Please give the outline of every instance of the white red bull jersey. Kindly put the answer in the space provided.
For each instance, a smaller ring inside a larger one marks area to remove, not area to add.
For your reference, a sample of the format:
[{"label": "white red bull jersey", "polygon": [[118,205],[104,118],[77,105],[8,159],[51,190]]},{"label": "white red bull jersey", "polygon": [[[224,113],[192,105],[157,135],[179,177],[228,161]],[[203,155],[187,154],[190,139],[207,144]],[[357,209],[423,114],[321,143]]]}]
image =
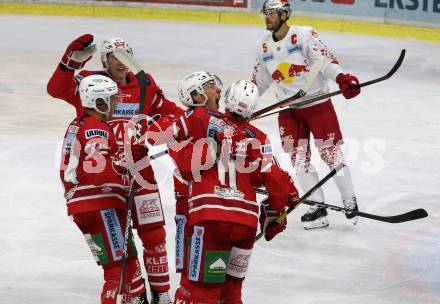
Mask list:
[{"label": "white red bull jersey", "polygon": [[330,52],[326,46],[320,39],[317,33],[313,28],[305,26],[291,26],[286,36],[281,41],[274,41],[272,33],[268,34],[261,42],[258,46],[256,62],[252,78],[258,87],[260,95],[264,93],[272,83],[276,83],[276,95],[279,100],[285,99],[294,95],[304,87],[306,76],[314,62],[318,60],[323,60],[323,65],[321,69],[308,92],[308,97],[329,92],[328,83],[329,79],[334,81],[339,73],[342,73],[342,69],[334,55]]}]

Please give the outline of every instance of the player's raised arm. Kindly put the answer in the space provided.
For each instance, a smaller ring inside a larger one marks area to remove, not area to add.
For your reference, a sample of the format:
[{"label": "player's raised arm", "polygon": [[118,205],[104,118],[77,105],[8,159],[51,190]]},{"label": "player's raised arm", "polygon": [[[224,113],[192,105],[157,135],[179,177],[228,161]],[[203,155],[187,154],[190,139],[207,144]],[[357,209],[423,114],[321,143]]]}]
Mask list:
[{"label": "player's raised arm", "polygon": [[82,106],[77,95],[77,91],[79,80],[75,78],[75,71],[84,67],[87,61],[91,59],[97,47],[93,43],[93,35],[89,34],[85,34],[75,39],[68,45],[62,58],[56,69],[52,75],[47,85],[47,92],[52,97],[64,100],[73,105],[77,108],[77,114],[82,112],[79,108]]}]

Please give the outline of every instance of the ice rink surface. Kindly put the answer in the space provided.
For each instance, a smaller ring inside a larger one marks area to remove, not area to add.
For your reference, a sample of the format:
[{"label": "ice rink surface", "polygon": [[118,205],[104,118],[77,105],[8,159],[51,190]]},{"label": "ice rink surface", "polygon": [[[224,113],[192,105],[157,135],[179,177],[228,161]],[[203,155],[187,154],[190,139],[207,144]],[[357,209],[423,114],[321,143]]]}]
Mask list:
[{"label": "ice rink surface", "polygon": [[[375,304],[389,303],[414,304],[440,303],[440,122],[440,44],[324,32],[320,36],[336,54],[346,71],[353,73],[363,81],[383,75],[393,64],[402,48],[407,49],[407,56],[401,68],[392,79],[364,89],[360,96],[349,102],[340,97],[333,98],[346,142],[344,148],[351,170],[361,210],[382,215],[392,215],[423,207],[431,215],[426,219],[400,224],[390,224],[364,219],[355,227],[340,213],[329,211],[330,228],[324,230],[304,231],[298,218],[307,208],[302,206],[289,217],[288,230],[271,242],[259,241],[255,247],[243,292],[245,303],[310,304],[356,303]],[[66,215],[66,208],[58,175],[56,150],[68,124],[73,119],[74,109],[64,102],[51,98],[46,92],[46,84],[68,43],[81,34],[94,33],[98,45],[107,37],[123,36],[134,49],[136,58],[163,88],[168,98],[175,99],[178,81],[187,73],[201,69],[217,73],[227,84],[240,78],[249,79],[252,69],[257,42],[265,32],[264,28],[226,25],[154,22],[137,20],[9,16],[0,16],[0,165],[0,303],[16,304],[41,303],[49,304],[98,303],[102,279],[82,235]],[[170,159],[164,157],[154,162],[167,219],[167,243],[173,292],[178,282],[178,277],[174,272],[174,211]],[[258,126],[270,134],[275,149],[285,169],[292,173],[287,156],[281,153],[276,118],[256,122]],[[341,204],[334,182],[329,182],[324,188],[329,203]],[[260,108],[274,101],[270,91],[262,97]],[[322,177],[328,171],[315,156],[314,161]],[[99,56],[95,56],[86,68],[100,68]]]}]

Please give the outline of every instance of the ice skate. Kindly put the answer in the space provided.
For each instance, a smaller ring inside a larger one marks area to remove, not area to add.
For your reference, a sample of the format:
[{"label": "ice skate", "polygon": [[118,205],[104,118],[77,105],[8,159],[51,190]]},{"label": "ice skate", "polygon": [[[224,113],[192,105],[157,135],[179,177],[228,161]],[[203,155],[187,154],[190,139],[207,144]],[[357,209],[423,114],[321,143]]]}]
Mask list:
[{"label": "ice skate", "polygon": [[351,220],[354,226],[355,224],[356,226],[358,219],[357,215],[358,209],[357,201],[356,197],[352,197],[351,199],[343,200],[343,204],[345,209],[347,209],[347,211],[345,213],[346,218]]},{"label": "ice skate", "polygon": [[172,304],[172,302],[170,299],[168,292],[156,292],[153,290],[151,290],[152,294],[151,304]]},{"label": "ice skate", "polygon": [[324,228],[330,225],[326,217],[327,216],[327,212],[326,208],[321,207],[314,205],[312,205],[309,209],[301,218],[302,224],[303,222],[304,229],[308,230],[320,228]]}]

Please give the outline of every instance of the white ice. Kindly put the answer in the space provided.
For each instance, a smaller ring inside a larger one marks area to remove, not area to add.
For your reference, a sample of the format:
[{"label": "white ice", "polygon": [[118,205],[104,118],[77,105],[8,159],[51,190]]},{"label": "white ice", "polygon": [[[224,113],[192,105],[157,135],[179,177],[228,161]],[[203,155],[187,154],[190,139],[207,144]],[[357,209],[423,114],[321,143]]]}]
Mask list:
[{"label": "white ice", "polygon": [[[329,212],[330,227],[324,230],[304,231],[298,218],[307,209],[303,205],[290,215],[287,231],[271,242],[259,241],[255,247],[243,293],[244,303],[366,303],[370,304],[389,303],[413,304],[420,303],[440,303],[440,209],[439,204],[440,172],[440,123],[440,45],[416,41],[323,32],[321,36],[340,59],[346,70],[357,75],[362,82],[382,75],[391,67],[402,48],[407,49],[407,56],[402,67],[392,79],[364,89],[360,96],[349,103],[341,97],[333,98],[346,141],[345,150],[351,169],[361,211],[390,215],[425,207],[430,218],[401,224],[388,224],[362,218],[355,228],[341,213]],[[122,36],[134,47],[136,57],[163,88],[168,97],[175,99],[177,83],[182,76],[194,70],[205,69],[216,73],[228,83],[238,79],[250,77],[257,40],[266,31],[259,27],[114,19],[0,16],[0,169],[0,303],[16,304],[33,303],[98,303],[102,279],[100,270],[96,265],[80,232],[68,218],[57,169],[56,148],[74,114],[73,108],[62,101],[51,98],[44,87],[68,43],[74,38],[84,33],[94,33],[98,44],[107,37]],[[178,284],[178,277],[174,272],[174,211],[170,160],[166,156],[154,163],[167,216],[167,243],[171,268],[172,292]],[[258,126],[269,133],[284,168],[292,173],[287,156],[282,154],[278,137],[276,120],[272,118],[257,122]],[[329,203],[341,204],[335,184],[330,182],[324,187]],[[274,101],[271,91],[263,97],[260,107]],[[322,177],[328,171],[315,156],[314,160]],[[100,68],[99,59],[96,55],[87,68]]]}]

